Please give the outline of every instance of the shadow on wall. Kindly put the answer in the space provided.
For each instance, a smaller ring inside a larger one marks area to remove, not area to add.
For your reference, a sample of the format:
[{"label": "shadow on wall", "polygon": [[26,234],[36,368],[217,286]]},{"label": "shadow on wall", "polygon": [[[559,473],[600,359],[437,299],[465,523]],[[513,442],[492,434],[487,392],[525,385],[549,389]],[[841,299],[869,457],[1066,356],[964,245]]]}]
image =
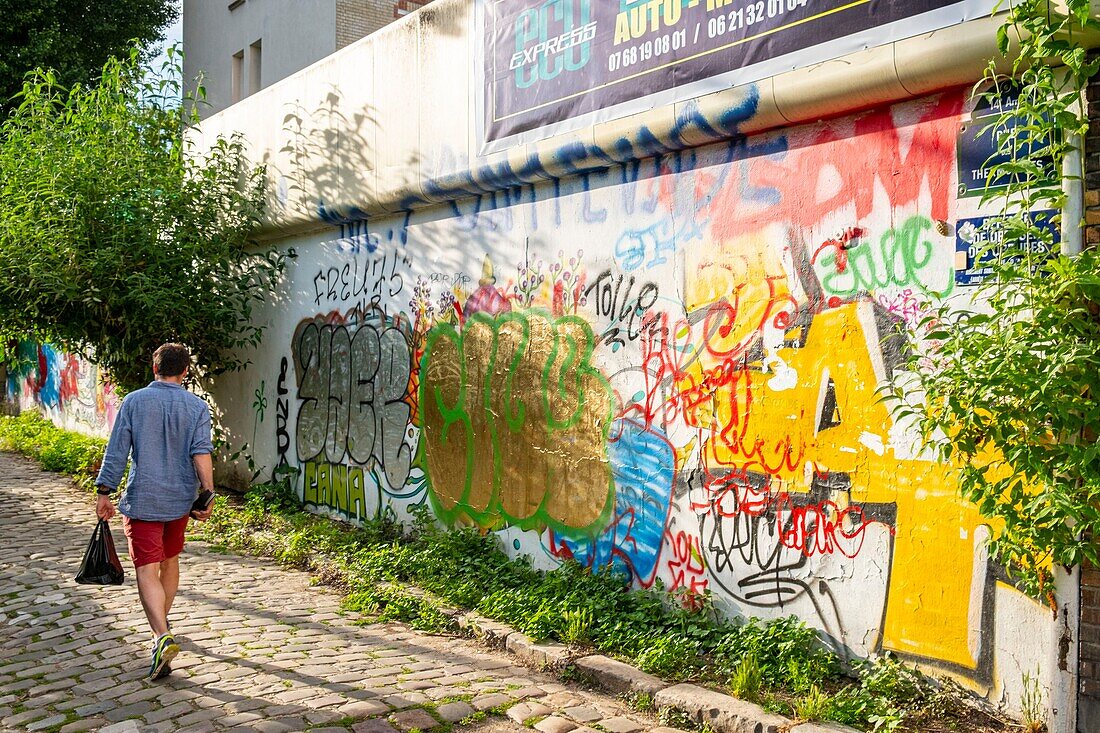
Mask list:
[{"label": "shadow on wall", "polygon": [[[315,201],[323,216],[329,202],[338,200],[342,191],[372,191],[374,187],[374,162],[371,142],[377,129],[376,117],[369,106],[348,116],[343,110],[342,97],[335,85],[331,85],[323,100],[314,109],[308,109],[299,101],[289,104],[282,121],[283,144],[279,151],[286,159],[290,170],[282,172],[269,153],[262,160],[271,173],[268,179],[268,202],[277,204],[273,211],[285,209],[290,201]],[[333,214],[338,219],[356,220],[364,218],[361,212],[351,211],[344,216]]]}]

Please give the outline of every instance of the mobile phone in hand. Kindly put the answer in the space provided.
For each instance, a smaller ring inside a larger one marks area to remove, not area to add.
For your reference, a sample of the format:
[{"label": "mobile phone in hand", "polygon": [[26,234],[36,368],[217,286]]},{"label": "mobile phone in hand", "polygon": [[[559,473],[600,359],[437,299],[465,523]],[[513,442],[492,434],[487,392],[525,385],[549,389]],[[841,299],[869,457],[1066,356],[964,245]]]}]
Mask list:
[{"label": "mobile phone in hand", "polygon": [[214,498],[214,492],[211,490],[203,490],[199,495],[191,507],[190,513],[193,517],[197,513],[205,511],[210,505]]}]

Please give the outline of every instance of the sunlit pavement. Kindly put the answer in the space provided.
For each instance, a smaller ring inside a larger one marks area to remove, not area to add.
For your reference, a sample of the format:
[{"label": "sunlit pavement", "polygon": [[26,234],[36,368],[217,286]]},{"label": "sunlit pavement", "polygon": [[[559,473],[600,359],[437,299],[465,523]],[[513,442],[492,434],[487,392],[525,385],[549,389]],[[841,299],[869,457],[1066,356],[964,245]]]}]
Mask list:
[{"label": "sunlit pavement", "polygon": [[[398,624],[356,626],[354,616],[341,614],[337,594],[311,586],[308,574],[289,571],[270,561],[210,552],[191,542],[181,558],[182,580],[170,623],[182,650],[168,679],[147,681],[151,638],[141,611],[118,517],[111,524],[127,575],[125,585],[109,587],[79,585],[73,579],[95,522],[92,497],[20,456],[0,453],[0,730],[53,731],[299,731],[377,733],[430,729],[464,720],[483,730],[518,730],[523,722],[544,733],[596,733],[594,726],[610,733],[673,732],[611,697],[570,686],[471,641],[420,633]],[[506,709],[507,715],[482,719],[476,712]]]}]

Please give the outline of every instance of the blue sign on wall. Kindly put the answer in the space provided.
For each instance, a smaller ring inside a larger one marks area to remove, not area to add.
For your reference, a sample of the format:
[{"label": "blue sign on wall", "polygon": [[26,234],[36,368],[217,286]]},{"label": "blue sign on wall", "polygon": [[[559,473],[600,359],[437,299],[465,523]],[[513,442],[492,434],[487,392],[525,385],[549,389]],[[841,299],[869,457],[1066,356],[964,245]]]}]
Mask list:
[{"label": "blue sign on wall", "polygon": [[1032,222],[1052,237],[1050,246],[1036,236],[1029,236],[1026,241],[1004,241],[1004,216],[977,217],[959,220],[956,229],[955,270],[955,283],[959,286],[971,286],[980,285],[990,273],[990,263],[1007,249],[1027,251],[1036,255],[1037,262],[1056,256],[1059,250],[1060,232],[1054,217],[1058,212],[1051,210],[1032,212]]},{"label": "blue sign on wall", "polygon": [[[972,119],[960,131],[958,141],[958,174],[959,196],[964,197],[980,196],[984,193],[1002,191],[1016,179],[1017,175],[1004,171],[994,174],[995,166],[1012,162],[1013,154],[998,151],[999,141],[1005,134],[1023,134],[1016,131],[1019,121],[1014,118],[1000,119],[1003,114],[1015,110],[1018,102],[1018,89],[1006,85],[998,96],[982,96],[972,114]],[[1035,142],[1021,141],[1021,149],[1016,155],[1032,161],[1047,172],[1046,180],[1054,180],[1055,175],[1053,160],[1050,156],[1041,156],[1031,152],[1043,146]]]}]

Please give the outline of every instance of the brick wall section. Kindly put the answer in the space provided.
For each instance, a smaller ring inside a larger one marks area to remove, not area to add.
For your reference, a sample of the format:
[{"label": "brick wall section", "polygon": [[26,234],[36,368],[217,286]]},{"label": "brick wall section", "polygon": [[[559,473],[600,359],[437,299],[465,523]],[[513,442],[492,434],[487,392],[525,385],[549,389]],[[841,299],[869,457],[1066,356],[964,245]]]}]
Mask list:
[{"label": "brick wall section", "polygon": [[393,21],[427,4],[431,0],[337,0],[336,11],[336,48],[340,49],[373,32]]},{"label": "brick wall section", "polygon": [[1085,143],[1085,192],[1084,197],[1086,225],[1085,229],[1084,246],[1089,247],[1100,245],[1100,75],[1090,81],[1086,91],[1090,124]]},{"label": "brick wall section", "polygon": [[[1100,569],[1085,564],[1080,573],[1080,614],[1078,658],[1079,687],[1078,692],[1078,731],[1100,730]],[[1085,231],[1083,247],[1100,247],[1100,75],[1090,80],[1086,93],[1090,123],[1084,146],[1084,178]],[[1090,55],[1095,59],[1096,53]]]},{"label": "brick wall section", "polygon": [[1084,696],[1100,699],[1100,570],[1086,565],[1081,571],[1080,598],[1081,613],[1079,635],[1080,642],[1079,657],[1080,693]]},{"label": "brick wall section", "polygon": [[393,3],[394,7],[394,17],[397,18],[414,11],[430,2],[430,0],[398,0]]}]

